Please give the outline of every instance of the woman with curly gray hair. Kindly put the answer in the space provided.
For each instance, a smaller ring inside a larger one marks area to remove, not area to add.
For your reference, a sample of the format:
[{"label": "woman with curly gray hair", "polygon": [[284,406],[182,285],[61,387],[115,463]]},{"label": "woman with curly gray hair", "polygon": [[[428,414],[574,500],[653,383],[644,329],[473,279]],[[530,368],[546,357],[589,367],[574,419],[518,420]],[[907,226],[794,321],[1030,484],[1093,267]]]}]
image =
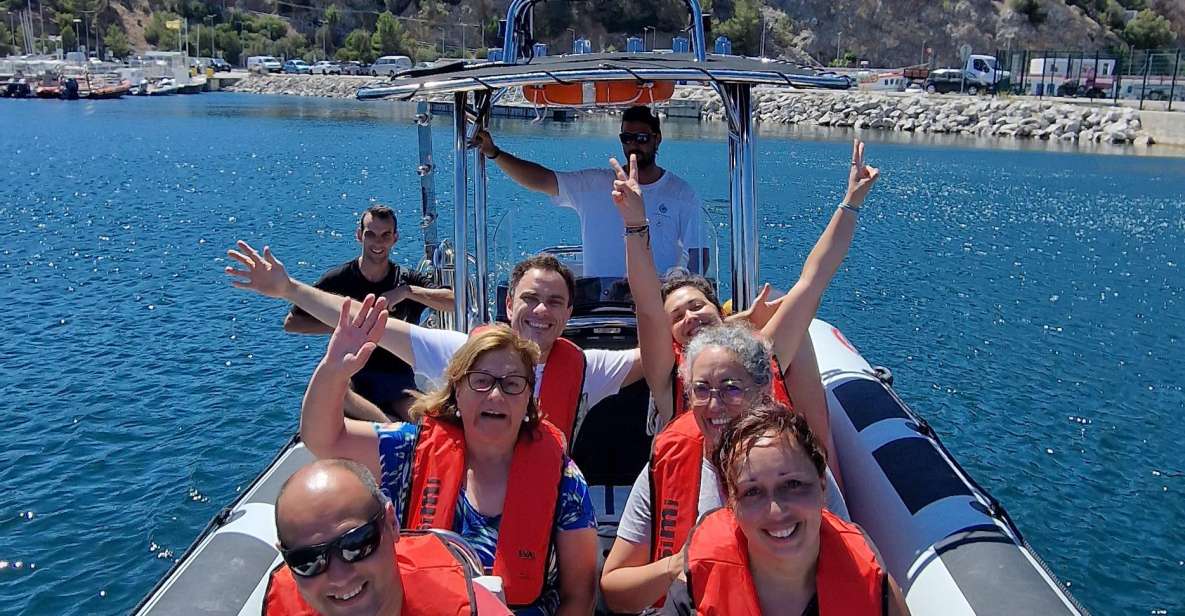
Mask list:
[{"label": "woman with curly gray hair", "polygon": [[[700,514],[722,505],[719,481],[708,460],[726,423],[769,397],[789,404],[781,371],[771,369],[771,353],[783,358],[794,358],[803,344],[823,294],[847,254],[855,232],[857,213],[879,175],[878,169],[864,165],[862,142],[855,140],[846,195],[808,257],[798,281],[778,304],[757,303],[773,312],[753,320],[762,324],[760,336],[740,325],[713,325],[714,321],[691,323],[686,315],[710,312],[693,306],[682,307],[682,317],[670,313],[661,298],[658,280],[648,246],[644,205],[636,178],[628,175],[612,160],[619,174],[613,196],[626,224],[627,270],[636,305],[644,374],[657,402],[666,390],[685,393],[682,414],[676,404],[673,421],[655,438],[650,463],[636,481],[618,528],[617,538],[603,568],[601,588],[609,609],[619,612],[638,612],[660,603],[667,588],[683,569],[683,545]],[[673,331],[691,336],[682,353],[678,375],[670,374],[677,354]],[[825,425],[819,430],[825,443],[828,431]],[[831,496],[839,497],[838,489],[831,487]]]}]

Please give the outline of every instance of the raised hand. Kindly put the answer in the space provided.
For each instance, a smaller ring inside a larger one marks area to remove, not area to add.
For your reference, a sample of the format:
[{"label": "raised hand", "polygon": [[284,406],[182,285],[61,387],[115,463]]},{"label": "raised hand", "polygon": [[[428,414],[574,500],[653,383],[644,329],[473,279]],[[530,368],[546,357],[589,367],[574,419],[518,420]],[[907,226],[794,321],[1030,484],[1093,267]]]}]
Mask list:
[{"label": "raised hand", "polygon": [[478,129],[470,141],[469,145],[477,148],[481,152],[483,156],[489,157],[494,155],[497,151],[497,147],[488,131],[484,129]]},{"label": "raised hand", "polygon": [[342,306],[338,322],[321,363],[322,370],[328,370],[344,379],[353,376],[365,365],[382,337],[388,316],[386,299],[381,297],[376,300],[374,294],[368,294],[362,303],[357,315],[351,318],[350,313],[353,300],[347,299]]},{"label": "raised hand", "polygon": [[644,202],[642,197],[641,186],[638,180],[636,155],[631,154],[628,175],[615,158],[610,158],[610,163],[616,174],[616,178],[613,184],[612,198],[620,213],[626,226],[638,226],[647,224]]},{"label": "raised hand", "polygon": [[784,300],[785,294],[773,300],[767,299],[772,291],[771,284],[765,283],[750,308],[732,315],[728,320],[747,320],[753,328],[759,330],[763,328]]},{"label": "raised hand", "polygon": [[860,207],[875,183],[879,177],[879,169],[864,164],[864,143],[858,139],[854,139],[851,164],[845,201],[849,206]]},{"label": "raised hand", "polygon": [[293,285],[283,264],[271,252],[269,247],[265,246],[262,255],[244,241],[237,241],[238,250],[228,250],[226,255],[248,268],[243,270],[230,265],[225,268],[225,273],[233,278],[232,283],[236,288],[247,289],[271,297],[284,298]]}]

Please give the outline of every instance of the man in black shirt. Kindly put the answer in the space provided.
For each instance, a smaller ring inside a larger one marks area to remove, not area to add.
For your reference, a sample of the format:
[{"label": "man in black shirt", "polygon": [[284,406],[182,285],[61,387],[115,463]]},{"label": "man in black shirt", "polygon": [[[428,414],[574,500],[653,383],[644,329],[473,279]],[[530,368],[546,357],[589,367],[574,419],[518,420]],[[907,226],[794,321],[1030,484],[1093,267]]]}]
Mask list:
[{"label": "man in black shirt", "polygon": [[[417,324],[425,307],[446,311],[453,309],[453,292],[449,289],[437,289],[429,277],[418,272],[405,270],[389,260],[390,252],[398,238],[397,221],[393,211],[386,206],[376,205],[369,208],[361,219],[355,235],[362,247],[362,255],[326,272],[314,286],[334,294],[361,300],[370,293],[387,298],[391,317]],[[372,421],[385,421],[389,418],[406,419],[406,410],[413,400],[405,391],[415,389],[414,373],[410,365],[382,348],[376,350],[364,368],[352,378],[352,389],[365,400],[347,394],[346,413],[352,417]],[[322,323],[294,305],[284,321],[285,332],[306,334],[332,334],[333,328]]]}]

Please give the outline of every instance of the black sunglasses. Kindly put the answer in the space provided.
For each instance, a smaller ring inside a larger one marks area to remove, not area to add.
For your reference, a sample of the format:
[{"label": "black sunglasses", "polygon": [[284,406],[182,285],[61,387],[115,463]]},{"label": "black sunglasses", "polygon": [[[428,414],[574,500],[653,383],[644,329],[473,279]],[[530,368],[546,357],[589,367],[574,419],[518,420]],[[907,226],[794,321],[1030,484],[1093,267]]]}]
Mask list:
[{"label": "black sunglasses", "polygon": [[635,133],[625,132],[621,132],[619,136],[621,143],[627,145],[631,143],[636,143],[640,145],[645,145],[653,138],[654,134],[649,132],[639,132]]},{"label": "black sunglasses", "polygon": [[508,375],[500,377],[481,371],[468,371],[465,375],[469,388],[476,392],[481,393],[489,392],[495,385],[506,395],[515,396],[524,392],[528,384],[527,378],[519,375]]},{"label": "black sunglasses", "polygon": [[290,549],[281,547],[280,551],[283,559],[296,576],[308,578],[320,575],[329,568],[331,550],[345,563],[354,563],[364,560],[374,553],[380,544],[382,536],[382,527],[385,516],[385,508],[380,508],[378,512],[366,523],[339,536],[331,541],[315,545]]}]

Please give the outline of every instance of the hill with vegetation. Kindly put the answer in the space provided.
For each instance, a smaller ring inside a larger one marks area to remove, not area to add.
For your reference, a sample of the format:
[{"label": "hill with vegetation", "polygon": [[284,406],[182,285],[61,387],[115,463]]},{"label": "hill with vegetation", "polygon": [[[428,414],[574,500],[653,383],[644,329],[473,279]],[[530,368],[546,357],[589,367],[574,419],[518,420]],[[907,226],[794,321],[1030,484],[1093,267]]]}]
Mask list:
[{"label": "hill with vegetation", "polygon": [[[484,57],[487,47],[499,46],[499,19],[505,14],[505,0],[0,0],[0,53],[22,51],[31,32],[34,47],[74,49],[80,44],[120,58],[145,49],[177,49],[187,43],[192,55],[219,55],[238,65],[249,55],[371,61],[379,55],[404,54],[419,60],[465,56]],[[1013,49],[1047,49],[1125,53],[1132,48],[1172,47],[1185,40],[1185,0],[707,0],[704,11],[713,13],[711,36],[729,36],[735,53],[758,54],[833,65],[850,65],[865,59],[875,66],[899,66],[931,61],[940,65],[957,61],[959,47],[965,44],[980,52]],[[628,36],[644,37],[647,47],[667,48],[687,28],[687,13],[682,0],[551,0],[535,5],[535,37],[556,53],[570,49],[575,36],[588,38],[596,50],[623,50]],[[26,9],[33,28],[9,28]]]}]

